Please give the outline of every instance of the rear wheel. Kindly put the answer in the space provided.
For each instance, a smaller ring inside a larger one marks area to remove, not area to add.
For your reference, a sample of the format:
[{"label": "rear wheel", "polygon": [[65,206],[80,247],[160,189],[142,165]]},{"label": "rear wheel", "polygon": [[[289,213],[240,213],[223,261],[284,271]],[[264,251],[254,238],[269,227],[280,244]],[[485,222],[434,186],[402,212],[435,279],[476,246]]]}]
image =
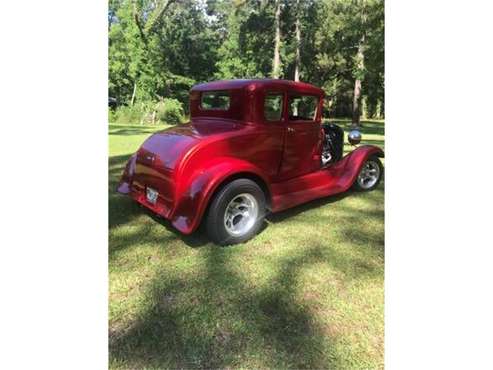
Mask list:
[{"label": "rear wheel", "polygon": [[354,184],[354,188],[359,191],[368,191],[372,190],[377,187],[382,177],[383,173],[383,165],[378,157],[372,156],[365,162],[359,172]]},{"label": "rear wheel", "polygon": [[265,196],[261,188],[254,181],[247,179],[237,179],[224,186],[216,195],[212,201],[207,216],[206,225],[209,236],[213,241],[221,245],[241,243],[251,238],[260,230],[265,214],[266,205]]}]

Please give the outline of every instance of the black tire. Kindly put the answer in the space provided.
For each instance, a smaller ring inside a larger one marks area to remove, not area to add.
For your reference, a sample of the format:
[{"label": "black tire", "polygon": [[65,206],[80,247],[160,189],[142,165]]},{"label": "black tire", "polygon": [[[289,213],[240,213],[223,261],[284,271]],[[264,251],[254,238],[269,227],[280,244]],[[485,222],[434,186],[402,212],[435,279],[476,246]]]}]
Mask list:
[{"label": "black tire", "polygon": [[[227,184],[216,193],[210,205],[206,218],[206,227],[209,237],[216,243],[222,245],[230,245],[245,242],[257,234],[261,227],[265,216],[266,206],[265,194],[262,190],[254,181],[247,179],[237,179]],[[245,193],[251,195],[256,200],[258,208],[257,217],[252,218],[255,220],[253,224],[244,234],[238,235],[232,235],[225,226],[225,215],[229,204],[240,195]]]},{"label": "black tire", "polygon": [[[359,172],[355,180],[353,185],[353,189],[357,191],[370,191],[376,188],[380,182],[383,176],[384,169],[382,164],[379,158],[375,156],[370,156],[365,162]],[[373,168],[379,167],[377,168],[378,175],[377,180],[370,186],[364,186],[359,182],[359,177],[363,170],[364,172],[365,166],[370,163]]]}]

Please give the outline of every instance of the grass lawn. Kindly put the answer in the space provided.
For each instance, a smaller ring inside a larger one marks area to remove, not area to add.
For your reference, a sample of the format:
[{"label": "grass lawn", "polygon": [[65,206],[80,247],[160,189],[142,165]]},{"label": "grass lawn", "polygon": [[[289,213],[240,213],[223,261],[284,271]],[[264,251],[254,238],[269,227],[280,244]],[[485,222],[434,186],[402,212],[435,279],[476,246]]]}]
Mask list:
[{"label": "grass lawn", "polygon": [[[167,222],[156,218],[128,198],[115,193],[115,188],[126,161],[146,137],[163,126],[139,126],[110,124],[109,129],[109,346],[111,368],[319,368],[341,369],[382,368],[384,351],[384,181],[373,192],[365,193],[350,192],[316,201],[268,217],[267,226],[256,238],[242,245],[223,248],[211,244],[202,232],[184,236],[175,231]],[[382,146],[384,142],[384,121],[364,121],[363,138],[365,142]],[[347,128],[348,121],[337,121]]]}]

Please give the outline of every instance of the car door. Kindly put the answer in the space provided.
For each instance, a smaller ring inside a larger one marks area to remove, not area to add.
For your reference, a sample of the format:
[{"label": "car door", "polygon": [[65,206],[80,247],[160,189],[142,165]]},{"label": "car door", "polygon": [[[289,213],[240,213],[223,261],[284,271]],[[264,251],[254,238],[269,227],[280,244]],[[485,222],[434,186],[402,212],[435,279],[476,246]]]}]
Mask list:
[{"label": "car door", "polygon": [[318,170],[320,167],[319,146],[320,142],[320,125],[317,119],[317,111],[319,108],[319,96],[313,95],[292,93],[287,95],[287,100],[285,130],[285,143],[282,161],[280,171],[280,179],[284,180],[296,177]]},{"label": "car door", "polygon": [[256,133],[253,147],[258,152],[259,156],[253,161],[271,177],[272,181],[278,181],[279,171],[283,155],[285,131],[285,116],[286,92],[282,89],[273,87],[269,87],[262,94],[258,94],[259,102],[258,106],[262,108],[258,118],[262,123]]}]

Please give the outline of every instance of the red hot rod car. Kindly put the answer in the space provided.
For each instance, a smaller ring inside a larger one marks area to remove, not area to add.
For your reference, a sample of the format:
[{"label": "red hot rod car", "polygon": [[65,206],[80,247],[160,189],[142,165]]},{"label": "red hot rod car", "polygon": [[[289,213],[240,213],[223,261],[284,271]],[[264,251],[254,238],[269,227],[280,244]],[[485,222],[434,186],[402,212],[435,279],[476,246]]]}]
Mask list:
[{"label": "red hot rod car", "polygon": [[[129,160],[117,190],[129,196],[155,213],[169,220],[174,227],[185,234],[192,233],[203,220],[210,238],[218,244],[233,244],[245,241],[257,233],[267,212],[278,212],[311,200],[346,191],[352,186],[359,190],[371,190],[377,186],[383,173],[383,167],[378,157],[384,157],[381,148],[369,145],[360,146],[343,157],[343,145],[344,131],[334,124],[321,124],[324,91],[312,85],[290,81],[265,79],[221,81],[195,85],[190,92],[190,107],[191,121],[156,133],[149,137]],[[357,131],[349,133],[349,141],[354,145],[362,138]]]}]

